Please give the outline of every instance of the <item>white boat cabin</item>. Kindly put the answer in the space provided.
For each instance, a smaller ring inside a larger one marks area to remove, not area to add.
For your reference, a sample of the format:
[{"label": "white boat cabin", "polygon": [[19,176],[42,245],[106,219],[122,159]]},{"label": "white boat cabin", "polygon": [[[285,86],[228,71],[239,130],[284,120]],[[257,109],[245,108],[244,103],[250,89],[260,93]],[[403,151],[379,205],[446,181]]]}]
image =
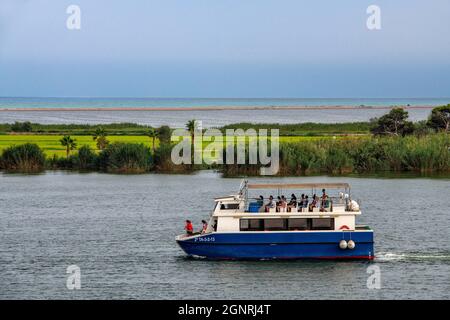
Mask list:
[{"label": "white boat cabin", "polygon": [[[350,186],[346,183],[321,183],[299,184],[249,184],[244,180],[238,194],[215,199],[215,206],[210,219],[207,233],[212,232],[281,231],[306,231],[319,230],[342,231],[353,231],[367,228],[364,226],[356,226],[355,217],[361,214],[358,203],[350,198]],[[248,197],[251,189],[267,189],[278,190],[274,201],[267,195],[260,198]],[[289,189],[289,198],[278,202],[275,200]],[[330,189],[342,189],[335,196],[327,195]],[[297,196],[296,200],[290,197],[293,192]],[[305,198],[301,200],[299,194],[303,194]],[[309,190],[310,194],[304,191]]]}]

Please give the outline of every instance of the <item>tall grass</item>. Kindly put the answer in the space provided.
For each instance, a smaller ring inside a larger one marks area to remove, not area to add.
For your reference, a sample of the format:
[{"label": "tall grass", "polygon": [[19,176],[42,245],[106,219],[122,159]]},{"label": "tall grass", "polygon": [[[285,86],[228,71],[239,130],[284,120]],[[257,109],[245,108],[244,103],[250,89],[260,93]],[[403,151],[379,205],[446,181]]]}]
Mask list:
[{"label": "tall grass", "polygon": [[[280,166],[279,175],[304,175],[316,173],[343,174],[352,172],[359,173],[364,173],[385,171],[450,172],[450,134],[431,134],[424,136],[390,137],[382,138],[333,140],[327,139],[312,141],[305,141],[294,143],[280,143]],[[225,176],[242,175],[258,175],[259,167],[255,166],[233,164],[222,166]]]},{"label": "tall grass", "polygon": [[[363,138],[302,140],[298,142],[280,143],[280,166],[279,175],[305,175],[319,173],[342,174],[351,172],[358,173],[366,173],[386,171],[450,172],[450,135],[445,133],[437,133],[421,136]],[[167,172],[186,172],[209,167],[200,165],[192,167],[188,165],[174,165],[171,160],[172,145],[168,144],[161,144],[156,151],[153,159],[149,146],[143,144],[116,142],[111,144],[97,155],[89,146],[83,146],[73,155],[68,158],[55,156],[46,160],[41,149],[35,144],[26,143],[22,145],[12,146],[4,150],[0,157],[0,169],[28,172],[41,170],[45,168],[55,169],[100,170],[117,173],[140,173],[152,171]],[[260,164],[250,164],[247,151],[245,164],[237,164],[235,151],[235,164],[216,165],[215,168],[222,169],[225,176],[251,175],[260,175]],[[223,159],[227,159],[225,151]]]},{"label": "tall grass", "polygon": [[40,171],[44,169],[45,159],[44,153],[42,151],[36,144],[27,143],[21,145],[8,147],[8,148],[4,150],[0,158],[0,169],[11,171],[28,172],[35,172]]},{"label": "tall grass", "polygon": [[77,154],[72,156],[71,158],[73,165],[77,168],[81,170],[90,170],[95,169],[97,165],[97,161],[98,157],[96,153],[87,145],[82,145],[84,146],[80,147]]},{"label": "tall grass", "polygon": [[119,173],[142,173],[150,171],[152,164],[152,157],[150,148],[144,144],[128,143],[112,143],[99,153],[98,164],[99,168],[108,172]]},{"label": "tall grass", "polygon": [[154,157],[154,170],[160,172],[186,173],[193,171],[193,167],[187,164],[176,165],[172,162],[171,155],[173,145],[166,143],[162,143],[156,150]]}]

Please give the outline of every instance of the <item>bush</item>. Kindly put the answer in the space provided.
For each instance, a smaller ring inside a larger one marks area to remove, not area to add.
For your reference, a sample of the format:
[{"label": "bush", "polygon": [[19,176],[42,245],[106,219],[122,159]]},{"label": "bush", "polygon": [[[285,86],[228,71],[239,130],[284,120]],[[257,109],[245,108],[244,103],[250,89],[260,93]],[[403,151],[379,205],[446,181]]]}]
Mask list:
[{"label": "bush", "polygon": [[72,156],[71,159],[73,166],[81,170],[91,170],[96,168],[97,156],[93,150],[87,145],[82,145],[84,146],[80,147],[77,154]]},{"label": "bush", "polygon": [[11,126],[10,130],[14,132],[31,132],[32,130],[32,125],[31,123],[27,121],[28,122],[16,122],[13,124]]},{"label": "bush", "polygon": [[152,164],[151,149],[143,144],[129,143],[113,143],[108,145],[105,149],[100,152],[98,159],[98,164],[99,168],[108,172],[121,173],[142,173],[150,171]]},{"label": "bush", "polygon": [[73,161],[72,160],[74,156],[68,157],[58,157],[55,153],[51,158],[47,159],[46,167],[50,169],[55,169],[53,170],[62,169],[68,170],[70,169],[74,169]]},{"label": "bush", "polygon": [[167,125],[163,125],[165,126],[162,126],[157,130],[158,132],[159,139],[161,143],[170,144],[171,142],[171,129]]},{"label": "bush", "polygon": [[434,108],[432,111],[427,123],[428,126],[436,130],[436,131],[440,131],[449,132],[450,128],[450,104],[447,104],[447,105]]},{"label": "bush", "polygon": [[382,116],[378,119],[375,120],[376,124],[371,130],[372,133],[376,135],[387,135],[404,136],[413,133],[414,129],[414,124],[410,121],[408,121],[408,112],[402,108],[393,108],[390,112]]},{"label": "bush", "polygon": [[21,145],[8,147],[8,148],[4,150],[0,159],[0,168],[7,170],[13,171],[28,172],[34,172],[43,170],[45,162],[45,157],[41,149],[35,144],[27,143]]}]

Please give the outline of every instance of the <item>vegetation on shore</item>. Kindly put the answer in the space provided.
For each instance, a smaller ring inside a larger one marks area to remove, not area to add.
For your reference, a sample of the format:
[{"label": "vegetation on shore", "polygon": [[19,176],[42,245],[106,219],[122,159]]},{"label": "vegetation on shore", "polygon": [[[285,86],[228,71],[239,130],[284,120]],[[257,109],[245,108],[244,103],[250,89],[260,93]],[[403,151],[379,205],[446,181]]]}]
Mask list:
[{"label": "vegetation on shore", "polygon": [[[362,173],[390,171],[450,172],[450,138],[449,134],[450,112],[450,105],[434,108],[428,120],[414,123],[408,120],[408,113],[403,109],[395,108],[385,115],[369,122],[334,124],[301,124],[289,125],[267,124],[254,125],[247,123],[234,124],[220,128],[223,132],[227,129],[269,129],[278,128],[281,134],[280,141],[280,166],[279,175],[303,175],[320,173],[343,174],[353,172]],[[52,128],[66,133],[62,138],[55,135],[0,135],[0,170],[31,172],[47,169],[94,170],[117,173],[174,172],[190,172],[197,169],[214,168],[221,170],[227,176],[259,174],[259,166],[246,164],[234,165],[174,165],[171,160],[171,153],[173,145],[170,140],[171,130],[168,126],[156,128],[131,124],[118,124],[95,126],[63,125],[47,125],[43,126],[29,123],[16,123],[8,126],[22,132],[41,133]],[[140,134],[135,136],[123,136],[119,134],[132,129]],[[185,127],[192,135],[195,122],[189,121]],[[11,145],[10,138],[27,143]],[[2,139],[6,142],[2,148]],[[6,125],[0,125],[0,130]]]},{"label": "vegetation on shore", "polygon": [[44,170],[45,160],[45,156],[41,149],[35,144],[26,143],[21,145],[8,147],[8,148],[4,150],[0,157],[0,169],[5,169],[10,171],[29,172],[38,172]]},{"label": "vegetation on shore", "polygon": [[[12,124],[4,123],[0,125],[0,134],[19,134],[54,135],[68,135],[77,136],[94,135],[101,130],[104,135],[111,136],[148,136],[153,129],[156,133],[162,128],[154,128],[150,126],[131,123],[117,123],[97,125],[83,124],[42,124],[27,122],[16,122]],[[252,128],[256,130],[263,129],[279,129],[280,136],[312,136],[350,134],[369,134],[374,123],[370,122],[329,123],[309,123],[287,124],[272,123],[268,124],[240,123],[232,124],[217,128],[223,132],[227,129],[236,129],[238,128],[246,130]],[[187,128],[188,130],[192,129],[193,121]]]},{"label": "vegetation on shore", "polygon": [[[280,144],[279,162],[280,166],[278,176],[294,176],[323,173],[332,174],[363,173],[370,173],[386,171],[399,172],[403,171],[426,172],[450,172],[450,135],[443,133],[436,133],[423,136],[389,137],[381,137],[370,139],[332,140],[306,141],[302,143],[292,143]],[[248,175],[259,175],[260,165],[243,165],[233,164],[224,166],[222,169],[225,176]]]}]

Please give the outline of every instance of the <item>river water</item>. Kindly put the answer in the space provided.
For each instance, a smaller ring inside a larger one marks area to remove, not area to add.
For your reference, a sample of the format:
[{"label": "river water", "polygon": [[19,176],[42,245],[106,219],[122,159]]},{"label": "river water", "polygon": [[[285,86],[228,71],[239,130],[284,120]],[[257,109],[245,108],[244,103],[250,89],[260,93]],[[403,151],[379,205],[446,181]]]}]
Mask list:
[{"label": "river water", "polygon": [[[314,177],[300,178],[254,178],[259,181],[331,182],[344,181],[352,185],[353,198],[360,200],[363,212],[357,223],[370,225],[375,231],[375,244],[376,258],[374,262],[294,261],[215,261],[187,258],[174,241],[174,237],[183,231],[183,221],[189,217],[198,229],[200,220],[206,217],[212,208],[214,197],[231,194],[239,188],[240,179],[222,179],[218,173],[206,171],[191,175],[175,175],[153,174],[123,176],[94,173],[82,174],[50,171],[39,175],[0,174],[0,299],[44,298],[71,299],[272,299],[390,299],[450,299],[450,293],[450,180],[445,178]],[[68,290],[66,286],[68,265],[78,265],[81,271],[81,290]],[[371,265],[380,269],[381,289],[367,288],[368,269]]]}]

